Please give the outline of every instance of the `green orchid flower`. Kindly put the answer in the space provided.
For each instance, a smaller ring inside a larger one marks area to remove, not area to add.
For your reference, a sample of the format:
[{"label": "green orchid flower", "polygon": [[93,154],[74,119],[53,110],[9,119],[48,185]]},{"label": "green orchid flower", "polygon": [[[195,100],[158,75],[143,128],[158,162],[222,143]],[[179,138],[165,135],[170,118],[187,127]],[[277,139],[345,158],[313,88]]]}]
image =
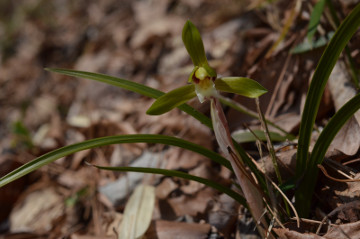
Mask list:
[{"label": "green orchid flower", "polygon": [[182,35],[182,39],[187,50],[193,62],[194,67],[188,79],[188,85],[175,89],[160,97],[155,101],[147,111],[147,114],[154,115],[159,115],[167,112],[176,107],[185,103],[191,99],[197,96],[200,102],[202,103],[208,99],[219,97],[219,91],[237,94],[252,98],[258,97],[267,92],[267,90],[254,80],[244,77],[218,77],[216,72],[208,63],[205,53],[203,42],[200,33],[193,23],[188,20],[183,27]]}]

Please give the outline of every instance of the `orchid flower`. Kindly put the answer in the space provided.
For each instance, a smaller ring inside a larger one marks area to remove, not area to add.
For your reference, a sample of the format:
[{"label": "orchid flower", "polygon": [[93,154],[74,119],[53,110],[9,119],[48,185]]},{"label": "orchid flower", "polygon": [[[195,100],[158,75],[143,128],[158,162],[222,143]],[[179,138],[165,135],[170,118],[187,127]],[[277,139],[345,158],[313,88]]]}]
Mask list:
[{"label": "orchid flower", "polygon": [[194,67],[188,79],[188,85],[175,89],[160,97],[154,102],[146,113],[152,115],[157,115],[165,113],[197,96],[201,103],[211,98],[217,98],[219,95],[219,91],[237,94],[252,98],[258,97],[267,92],[267,90],[254,80],[244,77],[221,77],[217,78],[217,73],[213,68],[209,66],[205,53],[203,42],[200,33],[193,23],[187,21],[184,26],[182,33],[182,39],[187,50],[193,62]]},{"label": "orchid flower", "polygon": [[219,91],[233,93],[252,98],[257,98],[268,91],[254,80],[243,77],[217,77],[217,73],[213,68],[209,66],[200,34],[197,28],[188,20],[184,26],[182,34],[182,39],[187,50],[194,64],[194,68],[191,73],[188,80],[189,84],[173,90],[160,97],[152,104],[146,113],[153,115],[163,114],[197,96],[201,103],[207,100],[210,100],[211,117],[216,139],[222,152],[230,162],[247,202],[253,217],[256,220],[259,231],[264,237],[273,238],[267,231],[267,223],[263,214],[264,210],[263,197],[263,192],[259,190],[255,181],[233,144],[228,125],[218,97]]}]

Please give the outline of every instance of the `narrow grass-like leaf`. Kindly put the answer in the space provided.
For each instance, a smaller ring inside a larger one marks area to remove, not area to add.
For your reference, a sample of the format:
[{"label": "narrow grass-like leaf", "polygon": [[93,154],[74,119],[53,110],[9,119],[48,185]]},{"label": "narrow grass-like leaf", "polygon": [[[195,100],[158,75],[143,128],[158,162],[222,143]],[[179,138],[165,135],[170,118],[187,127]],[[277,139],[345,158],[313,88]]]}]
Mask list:
[{"label": "narrow grass-like leaf", "polygon": [[[65,69],[51,68],[46,68],[46,70],[70,76],[88,79],[97,81],[112,85],[149,97],[156,99],[160,97],[166,93],[155,89],[135,82],[103,74],[88,72]],[[208,127],[212,129],[212,124],[210,119],[203,114],[187,104],[184,104],[177,107],[195,118]]]},{"label": "narrow grass-like leaf", "polygon": [[[360,87],[359,82],[359,70],[356,66],[354,58],[352,57],[350,49],[348,45],[345,48],[345,53],[348,60],[349,65],[351,72],[352,79],[356,88],[358,88]],[[340,21],[337,15],[335,7],[332,1],[333,0],[326,0],[326,3],[330,13],[332,21],[334,22],[334,29],[335,29],[340,25]]]},{"label": "narrow grass-like leaf", "polygon": [[313,37],[316,32],[318,26],[320,22],[321,16],[322,16],[326,0],[319,0],[314,7],[314,8],[311,14],[309,23],[308,28],[307,37],[309,42],[311,42]]},{"label": "narrow grass-like leaf", "polygon": [[191,85],[186,85],[173,90],[158,98],[151,106],[147,111],[146,113],[150,115],[159,115],[167,112],[171,110],[176,107],[185,103],[196,96],[195,87],[192,83]]},{"label": "narrow grass-like leaf", "polygon": [[210,180],[200,177],[195,176],[184,172],[174,170],[170,170],[153,168],[131,167],[107,167],[92,165],[100,169],[105,170],[125,172],[139,172],[144,173],[159,174],[172,177],[177,177],[186,179],[198,182],[215,189],[221,192],[226,194],[241,204],[247,207],[247,204],[245,199],[240,195],[236,192],[232,190],[227,187]]},{"label": "narrow grass-like leaf", "polygon": [[177,138],[169,136],[159,135],[154,135],[139,134],[135,135],[125,135],[111,136],[99,138],[94,139],[86,141],[63,147],[59,149],[52,151],[37,158],[29,162],[18,168],[6,175],[0,178],[0,187],[1,187],[33,171],[62,157],[72,154],[79,151],[102,146],[114,144],[133,143],[137,143],[141,142],[148,143],[158,143],[167,145],[171,145],[183,148],[203,155],[209,158],[218,163],[223,165],[231,170],[231,166],[227,160],[218,154],[201,146],[182,139]]},{"label": "narrow grass-like leaf", "polygon": [[267,92],[267,90],[257,82],[251,79],[243,77],[223,77],[215,80],[215,86],[217,90],[230,93],[233,93],[248,97],[253,98],[259,97]]},{"label": "narrow grass-like leaf", "polygon": [[360,94],[358,94],[350,100],[339,109],[324,128],[320,134],[318,140],[317,140],[310,157],[310,161],[312,167],[316,169],[316,165],[322,163],[327,150],[332,142],[336,135],[345,124],[360,108]]},{"label": "narrow grass-like leaf", "polygon": [[[142,95],[157,99],[166,93],[155,89],[138,83],[102,74],[80,71],[64,69],[47,68],[46,70],[70,76],[94,80],[112,85],[135,92]],[[261,174],[257,169],[255,165],[241,146],[234,141],[234,144],[237,150],[248,166],[249,166],[256,176],[263,188],[267,188],[264,179],[264,178]],[[203,124],[212,129],[212,123],[210,119],[203,114],[187,104],[183,104],[178,107],[180,109],[193,117]]]},{"label": "narrow grass-like leaf", "polygon": [[[311,154],[308,169],[305,173],[303,177],[304,182],[299,189],[303,187],[308,189],[304,190],[303,198],[311,198],[312,193],[315,187],[316,182],[318,173],[317,165],[322,163],[326,153],[331,143],[336,135],[345,124],[360,108],[360,94],[358,94],[350,100],[338,110],[334,116],[333,116],[320,134]],[[306,207],[310,207],[311,200],[303,201],[303,203]]]},{"label": "narrow grass-like leaf", "polygon": [[[324,92],[325,86],[333,68],[341,52],[360,25],[360,5],[359,3],[346,18],[337,30],[323,54],[315,71],[308,91],[304,108],[300,128],[297,155],[296,175],[299,179],[306,170],[311,171],[314,169],[308,167],[314,167],[314,163],[308,160],[309,157],[308,152],[310,143],[311,133],[313,128],[323,92]],[[302,181],[300,187],[296,192],[296,206],[300,216],[305,217],[308,215],[310,208],[304,204],[304,201],[311,201],[308,196],[312,195],[304,181]]]}]

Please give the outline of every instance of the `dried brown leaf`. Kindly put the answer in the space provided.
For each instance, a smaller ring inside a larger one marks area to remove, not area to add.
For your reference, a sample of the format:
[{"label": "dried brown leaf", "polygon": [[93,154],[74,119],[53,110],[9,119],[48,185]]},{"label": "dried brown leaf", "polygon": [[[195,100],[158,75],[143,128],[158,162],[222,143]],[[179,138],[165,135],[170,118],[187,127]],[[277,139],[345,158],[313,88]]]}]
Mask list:
[{"label": "dried brown leaf", "polygon": [[[234,147],[225,116],[218,99],[212,97],[211,102],[211,115],[213,126],[217,141],[219,145],[221,150],[225,156],[230,162],[243,192],[254,220],[258,222],[257,226],[261,235],[263,236],[267,235],[267,229],[268,225],[263,214],[264,210],[264,206],[261,193],[251,175],[246,168],[242,159]],[[268,238],[273,238],[270,234]]]},{"label": "dried brown leaf", "polygon": [[178,222],[164,221],[160,220],[155,222],[153,226],[146,235],[147,237],[151,238],[166,239],[170,238],[183,239],[196,239],[207,238],[211,228],[210,224],[188,223]]},{"label": "dried brown leaf", "polygon": [[137,186],[133,193],[130,197],[126,205],[124,212],[123,219],[120,226],[119,233],[119,239],[130,239],[141,238],[145,233],[150,225],[155,203],[155,187],[148,185],[144,185],[140,184],[142,185]]},{"label": "dried brown leaf", "polygon": [[15,208],[11,214],[10,218],[11,224],[11,231],[14,232],[29,231],[41,233],[48,232],[54,227],[53,222],[64,214],[64,201],[63,197],[58,194],[53,187],[47,187],[47,188],[32,192]]},{"label": "dried brown leaf", "polygon": [[347,155],[353,155],[358,151],[360,144],[360,127],[358,123],[355,118],[356,117],[351,117],[349,121],[344,125],[335,137],[331,144],[329,148],[329,150],[337,150]]}]

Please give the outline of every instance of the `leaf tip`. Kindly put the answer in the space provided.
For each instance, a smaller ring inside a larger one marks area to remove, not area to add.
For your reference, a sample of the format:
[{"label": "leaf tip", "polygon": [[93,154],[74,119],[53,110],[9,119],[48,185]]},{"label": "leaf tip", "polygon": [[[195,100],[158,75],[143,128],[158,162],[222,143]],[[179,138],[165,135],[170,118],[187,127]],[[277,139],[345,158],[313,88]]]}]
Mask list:
[{"label": "leaf tip", "polygon": [[157,110],[155,110],[150,107],[146,112],[147,115],[160,115],[155,111]]}]

